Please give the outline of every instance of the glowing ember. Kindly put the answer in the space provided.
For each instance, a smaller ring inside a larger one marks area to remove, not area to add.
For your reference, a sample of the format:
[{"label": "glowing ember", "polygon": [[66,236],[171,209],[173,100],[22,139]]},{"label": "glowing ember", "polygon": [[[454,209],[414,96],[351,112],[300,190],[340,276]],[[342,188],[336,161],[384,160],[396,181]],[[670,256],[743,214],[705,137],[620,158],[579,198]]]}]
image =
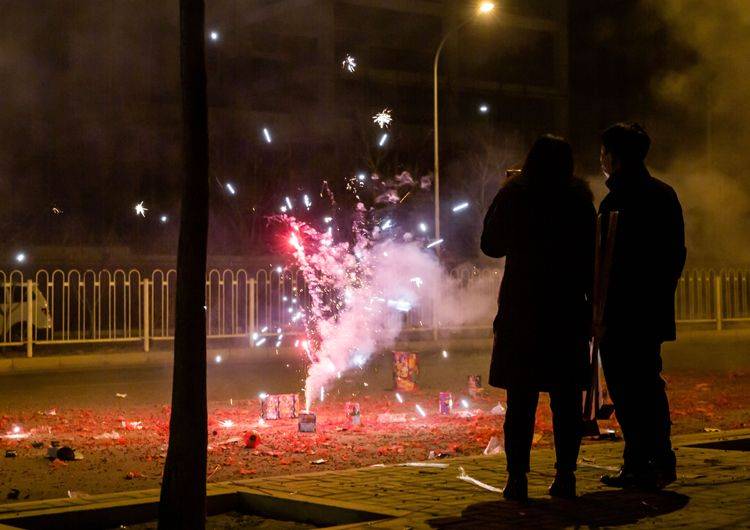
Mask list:
[{"label": "glowing ember", "polygon": [[386,128],[390,125],[393,119],[391,109],[386,108],[373,116],[373,122],[378,125],[381,129]]},{"label": "glowing ember", "polygon": [[347,54],[342,62],[342,68],[346,70],[350,73],[354,73],[357,67],[357,59],[349,54]]},{"label": "glowing ember", "polygon": [[145,212],[149,210],[144,206],[144,201],[142,201],[137,204],[134,208],[136,215],[141,215],[139,216],[145,217]]}]

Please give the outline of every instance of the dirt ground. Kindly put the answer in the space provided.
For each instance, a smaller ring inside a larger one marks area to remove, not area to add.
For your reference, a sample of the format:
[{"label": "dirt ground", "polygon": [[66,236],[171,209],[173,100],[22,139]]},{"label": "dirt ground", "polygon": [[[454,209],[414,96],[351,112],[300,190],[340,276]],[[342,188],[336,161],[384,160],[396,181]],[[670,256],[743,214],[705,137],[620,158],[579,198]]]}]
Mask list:
[{"label": "dirt ground", "polygon": [[[392,389],[387,355],[373,361],[364,371],[346,375],[330,389],[325,401],[313,407],[318,419],[316,434],[298,433],[296,420],[259,421],[258,391],[295,392],[301,383],[302,367],[279,363],[260,366],[213,367],[209,373],[209,481],[216,481],[424,460],[431,455],[480,454],[494,435],[502,441],[502,417],[489,411],[504,400],[504,392],[492,389],[463,406],[460,400],[467,399],[466,375],[486,372],[487,354],[453,352],[447,359],[435,352],[421,357],[420,390],[401,395],[405,403],[400,403]],[[0,379],[0,459],[8,450],[16,453],[0,460],[0,501],[53,498],[158,487],[166,450],[168,426],[169,374],[165,369],[146,369],[137,371],[95,372]],[[666,374],[675,433],[697,432],[706,429],[730,429],[750,426],[750,371],[745,367],[734,369],[691,368],[691,364],[670,370]],[[552,440],[550,413],[544,397],[538,412],[535,446],[551,446]],[[70,462],[46,460],[47,448],[53,440],[73,448],[84,459]],[[438,391],[452,391],[455,410],[464,415],[441,416],[438,412]],[[360,426],[349,425],[344,413],[345,401],[359,401],[362,413]],[[256,448],[246,448],[243,439],[247,432],[257,432],[261,441]],[[406,421],[398,422],[382,414],[404,414]],[[602,428],[618,429],[615,419],[601,424]],[[427,412],[424,418],[416,411],[417,403]]]}]

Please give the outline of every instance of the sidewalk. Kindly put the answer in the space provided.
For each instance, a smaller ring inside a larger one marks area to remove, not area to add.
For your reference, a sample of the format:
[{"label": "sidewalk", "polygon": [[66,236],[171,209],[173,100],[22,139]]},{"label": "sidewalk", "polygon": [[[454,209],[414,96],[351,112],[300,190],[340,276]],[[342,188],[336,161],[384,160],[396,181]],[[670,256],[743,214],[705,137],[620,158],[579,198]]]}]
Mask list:
[{"label": "sidewalk", "polygon": [[[750,528],[750,460],[746,451],[698,448],[691,445],[725,439],[750,438],[750,429],[723,433],[708,433],[675,437],[678,459],[678,482],[659,493],[625,492],[604,487],[598,481],[599,475],[619,465],[622,443],[597,443],[582,447],[578,479],[579,498],[574,501],[552,500],[545,491],[553,475],[553,450],[533,451],[529,485],[530,503],[523,505],[502,500],[498,494],[457,479],[460,465],[472,477],[496,487],[502,487],[505,477],[503,456],[457,458],[437,461],[446,468],[428,468],[393,466],[243,480],[209,485],[209,494],[236,488],[282,498],[341,505],[392,515],[390,520],[353,525],[346,528],[440,528],[444,529],[527,528],[625,527],[646,526],[657,528]],[[20,514],[85,506],[92,507],[123,500],[158,498],[158,489],[139,492],[92,496],[86,499],[65,499],[0,505],[0,523]]]}]

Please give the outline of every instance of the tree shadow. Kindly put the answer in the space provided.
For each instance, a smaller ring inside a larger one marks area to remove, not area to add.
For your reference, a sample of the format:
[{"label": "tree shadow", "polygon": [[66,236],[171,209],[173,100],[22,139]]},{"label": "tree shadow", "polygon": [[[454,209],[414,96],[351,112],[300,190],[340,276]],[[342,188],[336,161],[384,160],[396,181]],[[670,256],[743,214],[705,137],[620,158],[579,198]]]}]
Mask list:
[{"label": "tree shadow", "polygon": [[683,509],[691,499],[687,496],[673,491],[647,492],[631,490],[613,490],[587,493],[574,500],[542,499],[533,499],[524,504],[502,500],[474,504],[467,507],[460,516],[432,519],[427,522],[434,528],[442,529],[459,528],[545,528],[553,529],[573,527],[611,527],[635,524],[642,520],[656,517]]}]

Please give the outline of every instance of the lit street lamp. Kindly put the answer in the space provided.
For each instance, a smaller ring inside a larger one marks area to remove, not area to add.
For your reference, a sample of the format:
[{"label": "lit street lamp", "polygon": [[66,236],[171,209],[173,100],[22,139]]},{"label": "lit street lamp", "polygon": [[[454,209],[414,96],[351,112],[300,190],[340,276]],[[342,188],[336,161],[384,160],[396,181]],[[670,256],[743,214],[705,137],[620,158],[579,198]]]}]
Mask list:
[{"label": "lit street lamp", "polygon": [[486,1],[480,3],[477,7],[475,15],[465,20],[444,34],[435,54],[433,69],[434,109],[434,241],[440,240],[440,213],[439,190],[439,133],[438,92],[438,69],[440,56],[443,48],[449,37],[469,23],[474,20],[476,16],[487,15],[493,11],[495,7],[494,2]]}]

